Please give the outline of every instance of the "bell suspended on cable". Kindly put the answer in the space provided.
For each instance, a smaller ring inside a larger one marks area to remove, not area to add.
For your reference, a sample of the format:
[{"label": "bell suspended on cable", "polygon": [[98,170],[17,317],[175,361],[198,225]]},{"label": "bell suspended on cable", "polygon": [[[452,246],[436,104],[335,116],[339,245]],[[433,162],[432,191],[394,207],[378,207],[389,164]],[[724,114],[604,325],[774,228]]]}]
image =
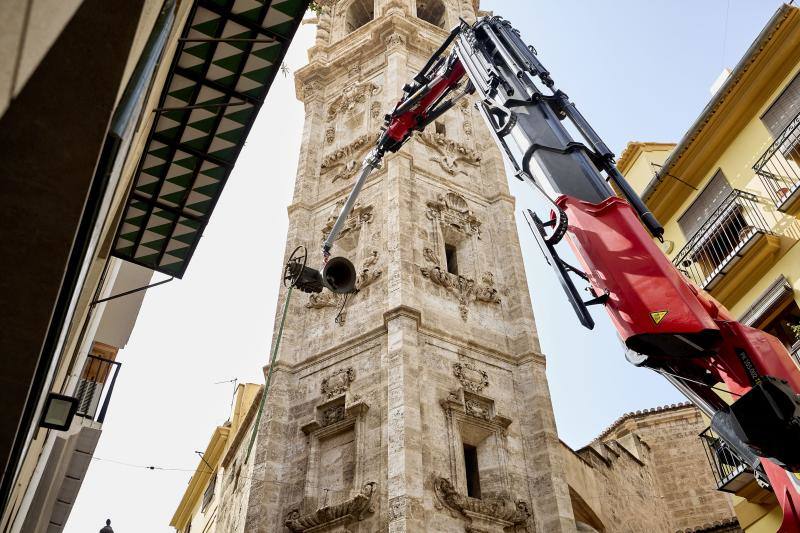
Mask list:
[{"label": "bell suspended on cable", "polygon": [[306,255],[304,247],[300,246],[294,252],[287,263],[284,273],[284,282],[287,286],[292,285],[304,292],[311,293],[320,293],[325,286],[333,293],[342,294],[355,292],[356,274],[355,268],[351,261],[343,257],[335,257],[328,260],[321,272],[311,267],[306,266]]}]

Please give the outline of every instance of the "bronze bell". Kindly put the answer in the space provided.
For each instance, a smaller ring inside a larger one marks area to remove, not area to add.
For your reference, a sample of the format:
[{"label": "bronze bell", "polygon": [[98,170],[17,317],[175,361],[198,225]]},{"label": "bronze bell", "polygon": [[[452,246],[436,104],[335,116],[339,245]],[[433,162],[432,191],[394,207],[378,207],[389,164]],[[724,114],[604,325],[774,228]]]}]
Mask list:
[{"label": "bronze bell", "polygon": [[354,292],[356,280],[356,271],[354,266],[351,261],[343,257],[336,257],[329,260],[324,267],[322,271],[322,276],[323,284],[330,290],[335,293],[342,294]]},{"label": "bronze bell", "polygon": [[297,264],[289,264],[291,275],[297,276],[295,284],[301,291],[309,293],[318,293],[322,291],[323,287],[327,287],[331,292],[342,294],[355,292],[356,272],[355,268],[351,261],[343,257],[334,257],[327,262],[321,272],[314,268]]}]

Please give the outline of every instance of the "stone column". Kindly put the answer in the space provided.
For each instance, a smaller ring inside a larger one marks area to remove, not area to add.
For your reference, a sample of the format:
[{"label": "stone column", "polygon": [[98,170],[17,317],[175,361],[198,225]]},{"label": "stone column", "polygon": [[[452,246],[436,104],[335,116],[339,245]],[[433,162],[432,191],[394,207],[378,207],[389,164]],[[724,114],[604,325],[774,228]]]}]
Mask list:
[{"label": "stone column", "polygon": [[413,532],[425,531],[422,506],[424,475],[422,466],[420,400],[418,372],[419,340],[418,335],[419,313],[407,308],[398,308],[384,314],[387,331],[387,351],[383,365],[387,373],[387,458],[388,520],[390,533]]},{"label": "stone column", "polygon": [[514,385],[520,401],[517,416],[520,422],[530,498],[534,516],[538,525],[547,533],[574,532],[575,527],[569,491],[564,472],[564,467],[545,372],[545,361],[543,356],[533,355],[526,361],[520,363],[514,375]]}]

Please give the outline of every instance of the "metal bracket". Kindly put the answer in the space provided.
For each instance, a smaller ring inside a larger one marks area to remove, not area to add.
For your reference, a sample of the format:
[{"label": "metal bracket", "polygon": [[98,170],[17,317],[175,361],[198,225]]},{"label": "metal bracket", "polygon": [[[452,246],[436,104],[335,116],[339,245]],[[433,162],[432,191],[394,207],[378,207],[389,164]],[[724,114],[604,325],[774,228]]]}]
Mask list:
[{"label": "metal bracket", "polygon": [[554,225],[553,221],[543,223],[534,212],[529,209],[524,212],[525,218],[548,264],[552,266],[567,297],[581,324],[588,329],[593,329],[595,324],[588,310],[588,306],[603,304],[608,300],[609,294],[603,294],[587,301],[583,300],[570,275],[572,272],[588,282],[588,276],[582,271],[562,260],[555,249],[554,244],[547,237],[543,229],[549,225]]}]

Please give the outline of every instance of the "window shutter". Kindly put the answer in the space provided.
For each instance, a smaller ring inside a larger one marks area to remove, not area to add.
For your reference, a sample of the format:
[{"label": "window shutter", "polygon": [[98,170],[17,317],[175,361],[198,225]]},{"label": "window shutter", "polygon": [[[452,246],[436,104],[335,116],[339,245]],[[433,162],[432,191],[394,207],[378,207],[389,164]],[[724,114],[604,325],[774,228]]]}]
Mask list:
[{"label": "window shutter", "polygon": [[771,133],[775,140],[781,133],[800,112],[800,74],[798,74],[764,114],[761,119],[764,124]]},{"label": "window shutter", "polygon": [[715,211],[729,195],[733,190],[722,171],[718,170],[714,176],[685,213],[679,217],[678,223],[686,238],[689,239],[698,231],[704,222],[710,218]]}]

